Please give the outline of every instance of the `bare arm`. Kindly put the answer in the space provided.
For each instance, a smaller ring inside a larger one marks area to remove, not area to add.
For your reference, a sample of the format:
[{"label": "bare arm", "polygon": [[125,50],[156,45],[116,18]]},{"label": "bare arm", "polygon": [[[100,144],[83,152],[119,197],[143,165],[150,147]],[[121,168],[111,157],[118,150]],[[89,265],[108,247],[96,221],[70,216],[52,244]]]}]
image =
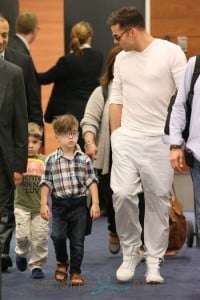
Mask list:
[{"label": "bare arm", "polygon": [[99,201],[98,192],[97,184],[98,183],[94,182],[89,186],[90,195],[91,193],[92,203],[90,211],[90,215],[93,220],[99,217],[100,215]]},{"label": "bare arm", "polygon": [[41,187],[41,205],[40,214],[43,219],[48,220],[49,220],[50,216],[50,211],[48,206],[48,202],[49,188],[48,186],[43,184]]},{"label": "bare arm", "polygon": [[109,114],[110,122],[111,133],[115,130],[121,126],[121,119],[122,109],[122,105],[120,104],[110,104],[109,110]]}]

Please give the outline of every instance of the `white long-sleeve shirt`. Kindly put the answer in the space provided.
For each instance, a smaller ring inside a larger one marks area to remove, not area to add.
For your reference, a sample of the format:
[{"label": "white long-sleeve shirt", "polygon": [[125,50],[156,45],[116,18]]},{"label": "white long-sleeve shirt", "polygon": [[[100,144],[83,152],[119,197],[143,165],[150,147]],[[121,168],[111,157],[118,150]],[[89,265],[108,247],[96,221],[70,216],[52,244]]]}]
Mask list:
[{"label": "white long-sleeve shirt", "polygon": [[160,136],[164,134],[164,128],[169,102],[172,95],[178,87],[186,65],[186,58],[180,47],[168,41],[159,39],[154,39],[152,43],[142,52],[131,51],[127,52],[123,51],[117,55],[114,67],[114,76],[111,96],[110,97],[110,103],[123,104],[121,120],[121,126],[125,128],[133,136]]},{"label": "white long-sleeve shirt", "polygon": [[[186,121],[185,116],[185,109],[187,97],[190,89],[191,81],[194,69],[196,56],[190,58],[187,65],[184,75],[182,79],[178,93],[172,111],[170,121],[170,144],[182,145],[184,142],[182,136],[182,131],[184,130]],[[194,93],[192,105],[191,120],[190,119],[189,137],[187,143],[187,147],[191,149],[194,153],[195,157],[200,161],[200,76],[199,76],[194,86]]]}]

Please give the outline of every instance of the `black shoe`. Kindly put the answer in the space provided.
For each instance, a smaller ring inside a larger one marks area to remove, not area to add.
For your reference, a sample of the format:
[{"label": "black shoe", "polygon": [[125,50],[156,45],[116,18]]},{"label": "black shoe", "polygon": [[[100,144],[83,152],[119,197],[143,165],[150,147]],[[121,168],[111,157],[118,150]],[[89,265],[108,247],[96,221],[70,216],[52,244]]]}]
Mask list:
[{"label": "black shoe", "polygon": [[24,272],[27,268],[27,259],[25,257],[21,257],[18,255],[16,255],[16,265],[18,270],[22,272]]},{"label": "black shoe", "polygon": [[42,269],[40,268],[34,268],[32,271],[32,278],[37,279],[45,278],[44,277],[44,273]]},{"label": "black shoe", "polygon": [[6,272],[8,269],[8,268],[13,266],[12,260],[10,256],[7,254],[1,254],[1,268],[2,272]]}]

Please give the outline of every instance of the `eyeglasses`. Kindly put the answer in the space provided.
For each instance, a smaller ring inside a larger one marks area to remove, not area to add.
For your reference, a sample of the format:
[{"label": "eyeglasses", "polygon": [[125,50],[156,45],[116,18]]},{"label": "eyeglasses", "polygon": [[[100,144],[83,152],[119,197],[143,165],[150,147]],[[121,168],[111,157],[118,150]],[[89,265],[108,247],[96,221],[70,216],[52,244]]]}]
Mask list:
[{"label": "eyeglasses", "polygon": [[119,42],[124,33],[125,33],[131,29],[132,28],[128,28],[126,29],[122,32],[122,33],[118,35],[116,34],[112,34],[113,39],[114,39]]},{"label": "eyeglasses", "polygon": [[64,138],[68,137],[67,138],[73,137],[72,138],[79,136],[79,132],[75,130],[71,130],[73,131],[69,131],[65,133],[61,133],[57,134],[59,136]]}]

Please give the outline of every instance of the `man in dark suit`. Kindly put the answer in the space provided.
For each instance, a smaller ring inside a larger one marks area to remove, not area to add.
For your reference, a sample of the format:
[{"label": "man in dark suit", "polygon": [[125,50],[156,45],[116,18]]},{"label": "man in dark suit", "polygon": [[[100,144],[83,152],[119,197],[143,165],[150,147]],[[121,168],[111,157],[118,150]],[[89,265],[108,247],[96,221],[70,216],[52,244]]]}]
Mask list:
[{"label": "man in dark suit", "polygon": [[[22,71],[19,67],[0,58],[0,217],[2,214],[5,206],[15,186],[21,182],[23,174],[26,170],[28,146],[28,124],[25,89]],[[0,46],[1,44],[1,38],[0,40]]]},{"label": "man in dark suit", "polygon": [[43,115],[41,105],[40,93],[38,87],[38,85],[34,71],[34,67],[31,58],[27,55],[22,54],[18,51],[8,47],[9,48],[5,48],[4,59],[17,65],[21,67],[23,71],[25,87],[27,99],[28,118],[29,122],[34,122],[41,126],[43,126]]},{"label": "man in dark suit", "polygon": [[[37,16],[34,13],[30,12],[26,12],[19,14],[16,20],[16,34],[13,36],[9,38],[9,41],[8,46],[21,52],[30,56],[30,45],[36,38],[38,31],[39,31],[38,20]],[[35,71],[37,74],[36,70]]]},{"label": "man in dark suit", "polygon": [[4,59],[13,63],[21,67],[23,71],[27,100],[28,114],[28,118],[29,122],[34,122],[40,125],[43,125],[43,117],[41,105],[40,91],[37,80],[33,63],[31,58],[28,51],[27,53],[23,51],[19,48],[19,50],[8,47],[9,24],[7,19],[0,13],[0,34],[2,39],[1,43],[0,52],[4,57]]},{"label": "man in dark suit", "polygon": [[13,188],[21,182],[23,174],[26,170],[28,141],[28,123],[26,99],[24,83],[22,71],[19,67],[15,65],[0,59],[0,132],[0,216]]},{"label": "man in dark suit", "polygon": [[[28,117],[28,121],[43,125],[43,117],[42,113],[40,95],[32,61],[32,60],[29,56],[18,51],[7,47],[8,41],[9,26],[8,22],[3,15],[0,14],[0,55],[3,55],[4,59],[17,65],[21,67],[23,71],[27,103]],[[2,254],[1,253],[2,271],[6,271],[8,267],[12,267],[12,261],[10,257],[9,258],[10,242],[12,237],[12,233],[15,227],[15,222],[13,208],[14,196],[12,192],[9,200],[4,208],[4,210],[0,218],[0,238]]]}]

